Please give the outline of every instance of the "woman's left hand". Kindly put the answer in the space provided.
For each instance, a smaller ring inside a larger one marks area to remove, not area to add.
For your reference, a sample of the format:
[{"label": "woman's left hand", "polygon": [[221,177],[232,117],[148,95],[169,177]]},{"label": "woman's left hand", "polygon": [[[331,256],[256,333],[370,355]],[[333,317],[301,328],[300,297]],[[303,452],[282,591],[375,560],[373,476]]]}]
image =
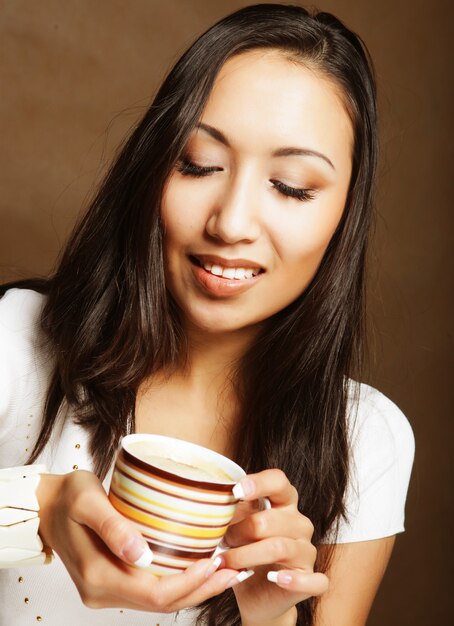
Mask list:
[{"label": "woman's left hand", "polygon": [[[244,494],[233,523],[229,528],[225,537],[225,543],[231,548],[222,555],[226,567],[238,570],[254,570],[255,574],[234,588],[242,620],[247,626],[286,623],[296,623],[296,613],[293,608],[294,620],[291,619],[292,609],[296,604],[312,596],[320,595],[328,589],[328,579],[323,573],[313,573],[317,551],[311,541],[314,525],[298,511],[298,493],[281,470],[272,469],[249,475],[240,481]],[[273,508],[264,510],[257,510],[257,498],[268,497]]]}]

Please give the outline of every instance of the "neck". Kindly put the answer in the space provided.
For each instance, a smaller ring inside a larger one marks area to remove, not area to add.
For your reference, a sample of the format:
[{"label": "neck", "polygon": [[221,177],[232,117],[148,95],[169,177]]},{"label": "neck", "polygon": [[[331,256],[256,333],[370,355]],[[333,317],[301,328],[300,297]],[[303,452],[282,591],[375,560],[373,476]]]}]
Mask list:
[{"label": "neck", "polygon": [[189,381],[205,381],[211,384],[215,378],[224,381],[229,379],[234,372],[239,361],[246,352],[257,333],[256,329],[243,329],[234,332],[221,334],[204,332],[197,328],[188,326],[185,331],[188,341],[188,351],[186,361],[177,372]]},{"label": "neck", "polygon": [[185,329],[188,343],[187,358],[181,366],[170,371],[162,370],[143,383],[137,395],[136,408],[136,432],[154,432],[185,439],[211,448],[228,456],[234,455],[232,433],[240,413],[238,391],[234,383],[237,363],[249,346],[253,338],[252,333],[211,334],[199,332],[195,329]]}]

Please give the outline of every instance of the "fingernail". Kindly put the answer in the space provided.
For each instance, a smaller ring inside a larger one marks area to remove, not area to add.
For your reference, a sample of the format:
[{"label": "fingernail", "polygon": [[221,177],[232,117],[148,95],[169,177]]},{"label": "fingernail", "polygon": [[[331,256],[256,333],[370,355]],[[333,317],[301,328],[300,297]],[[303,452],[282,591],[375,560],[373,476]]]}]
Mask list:
[{"label": "fingernail", "polygon": [[230,580],[226,585],[226,589],[234,586],[246,580],[251,577],[255,574],[255,571],[251,569],[247,570],[242,571],[231,579]]},{"label": "fingernail", "polygon": [[291,574],[286,573],[279,571],[269,571],[267,574],[267,578],[269,582],[278,583],[283,585],[287,585],[292,582],[292,578]]},{"label": "fingernail", "polygon": [[248,479],[245,479],[235,485],[232,490],[235,497],[239,499],[243,499],[254,494],[255,490],[255,486],[252,480]]},{"label": "fingernail", "polygon": [[213,574],[220,566],[221,565],[223,560],[222,557],[218,556],[214,558],[211,564],[208,568],[205,573],[205,577],[207,578]]},{"label": "fingernail", "polygon": [[142,554],[134,563],[135,566],[141,568],[146,568],[150,566],[153,560],[154,555],[150,548],[147,546]]},{"label": "fingernail", "polygon": [[136,535],[129,540],[129,541],[123,548],[121,552],[122,557],[129,562],[140,568],[148,567],[151,563],[153,559],[153,554],[149,547],[142,537]]},{"label": "fingernail", "polygon": [[266,497],[262,497],[259,501],[260,506],[260,510],[270,510],[272,507],[270,500]]}]

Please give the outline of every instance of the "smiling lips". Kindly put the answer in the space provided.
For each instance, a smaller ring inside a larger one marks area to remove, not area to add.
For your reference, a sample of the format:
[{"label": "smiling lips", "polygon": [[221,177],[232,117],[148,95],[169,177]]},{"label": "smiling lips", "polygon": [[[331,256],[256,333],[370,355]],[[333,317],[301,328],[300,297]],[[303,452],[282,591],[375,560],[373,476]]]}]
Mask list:
[{"label": "smiling lips", "polygon": [[212,295],[222,297],[239,294],[251,288],[256,282],[264,271],[261,267],[248,260],[242,259],[225,259],[209,255],[201,255],[199,256],[190,256],[191,266],[194,275],[198,283],[207,291]]}]

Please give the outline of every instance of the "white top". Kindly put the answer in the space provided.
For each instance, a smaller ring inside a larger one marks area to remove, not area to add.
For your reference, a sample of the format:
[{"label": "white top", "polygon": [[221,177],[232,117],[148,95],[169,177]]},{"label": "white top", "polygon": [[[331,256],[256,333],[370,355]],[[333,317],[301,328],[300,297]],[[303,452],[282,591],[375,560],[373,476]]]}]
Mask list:
[{"label": "white top", "polygon": [[[404,530],[404,507],[414,454],[414,439],[410,425],[398,407],[382,394],[368,385],[361,384],[358,404],[354,406],[352,397],[349,419],[351,443],[353,456],[352,473],[346,496],[349,523],[341,523],[337,543],[343,543],[370,540],[393,535]],[[43,348],[39,320],[45,297],[31,290],[10,289],[0,301],[0,468],[24,465],[38,435],[52,367],[52,359]],[[90,609],[84,606],[68,573],[57,555],[52,565],[0,570],[0,624],[11,626],[36,625],[38,615],[47,626],[105,625],[112,626],[128,624],[154,626],[188,626],[196,623],[195,612],[183,611],[178,616],[117,609]],[[66,473],[78,468],[92,470],[87,433],[72,421],[71,414],[62,415],[50,441],[36,462],[45,463],[51,473]],[[110,478],[110,473],[103,484],[107,491]]]}]

